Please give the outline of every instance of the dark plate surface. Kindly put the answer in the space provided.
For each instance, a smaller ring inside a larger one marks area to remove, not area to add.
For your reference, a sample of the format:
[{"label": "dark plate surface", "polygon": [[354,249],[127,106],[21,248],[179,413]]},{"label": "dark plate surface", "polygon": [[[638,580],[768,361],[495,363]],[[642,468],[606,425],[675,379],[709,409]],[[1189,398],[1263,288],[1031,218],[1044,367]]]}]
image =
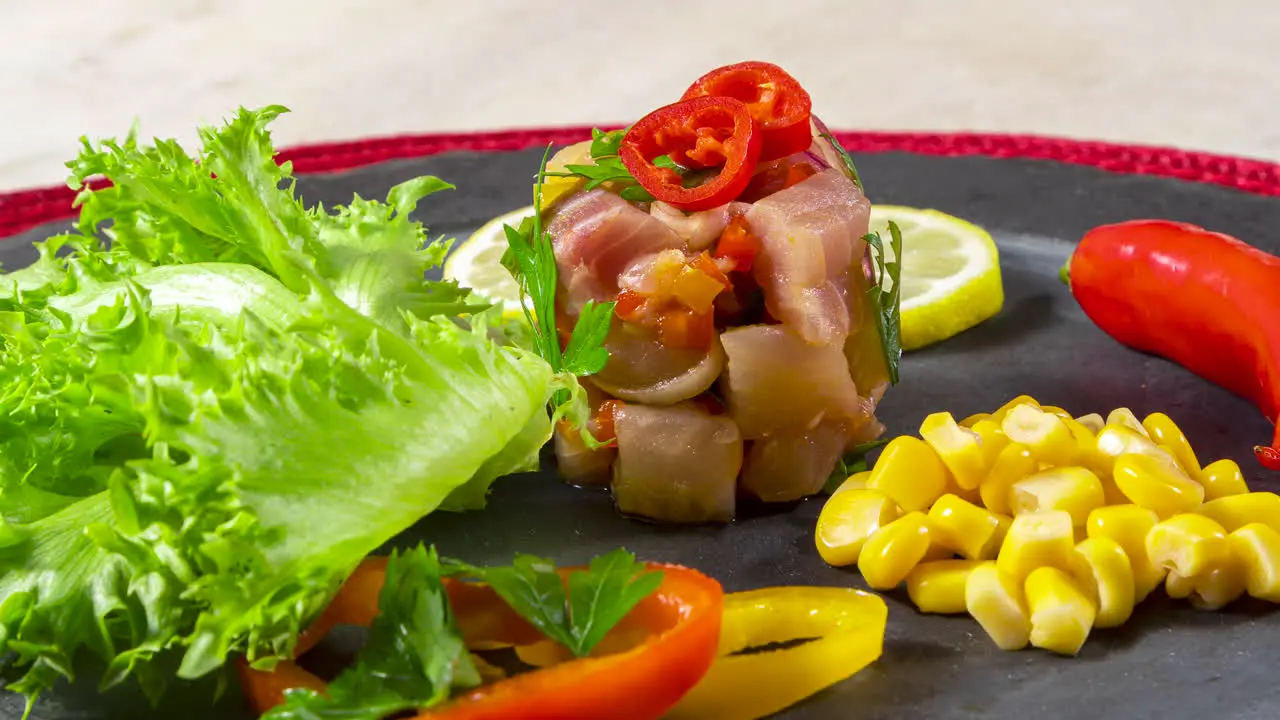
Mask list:
[{"label": "dark plate surface", "polygon": [[[995,407],[1022,392],[1080,414],[1126,405],[1139,414],[1163,410],[1182,426],[1203,460],[1234,457],[1256,489],[1280,489],[1253,461],[1249,448],[1270,436],[1271,426],[1247,403],[1162,360],[1128,351],[1093,327],[1055,276],[1079,236],[1098,224],[1139,217],[1162,217],[1202,224],[1280,253],[1280,200],[1181,181],[1122,175],[1044,161],[944,158],[888,153],[859,157],[859,169],[876,202],[942,209],[988,228],[1000,246],[1007,305],[998,317],[945,343],[905,356],[901,384],[890,390],[879,412],[891,435],[914,432],[927,413],[947,409],[958,417]],[[889,629],[883,658],[863,672],[781,715],[788,718],[1051,718],[1087,720],[1196,717],[1280,719],[1280,689],[1271,666],[1280,653],[1280,614],[1252,605],[1206,614],[1158,597],[1143,604],[1126,627],[1094,633],[1078,659],[1062,659],[1036,651],[1009,653],[998,651],[971,619],[918,615],[903,595],[889,593]],[[828,568],[813,550],[813,528],[821,499],[721,528],[666,528],[616,517],[607,494],[566,488],[549,473],[504,479],[495,485],[490,508],[481,513],[432,515],[396,540],[395,545],[432,541],[445,553],[479,563],[507,561],[516,550],[544,554],[569,564],[622,545],[646,559],[683,563],[709,572],[731,591],[786,584],[862,586],[856,571]],[[460,153],[388,163],[333,175],[305,177],[297,184],[309,202],[346,203],[354,192],[380,198],[390,185],[423,173],[437,174],[460,187],[422,203],[421,218],[433,231],[463,238],[491,216],[527,204],[539,151],[494,155]],[[42,698],[32,716],[40,720],[127,718],[248,719],[234,684],[215,702],[212,682],[174,687],[159,708],[151,708],[132,687],[98,696],[91,677]],[[12,269],[33,259],[28,243],[61,228],[49,226],[0,242],[0,262]],[[0,717],[21,717],[19,698],[0,696]]]}]

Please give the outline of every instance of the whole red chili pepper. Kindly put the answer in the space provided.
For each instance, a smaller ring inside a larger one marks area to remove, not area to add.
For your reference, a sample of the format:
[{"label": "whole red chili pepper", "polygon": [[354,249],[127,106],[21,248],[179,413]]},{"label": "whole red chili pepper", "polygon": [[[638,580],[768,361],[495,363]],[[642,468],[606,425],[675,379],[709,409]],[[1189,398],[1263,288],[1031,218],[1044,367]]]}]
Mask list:
[{"label": "whole red chili pepper", "polygon": [[[1170,359],[1208,380],[1252,401],[1274,424],[1280,411],[1280,266],[1280,259],[1234,238],[1189,224],[1158,220],[1137,220],[1095,228],[1084,236],[1066,268],[1072,293],[1088,317],[1107,333],[1125,345]],[[1280,471],[1280,428],[1279,424],[1271,445],[1254,447],[1255,455],[1264,467]]]}]

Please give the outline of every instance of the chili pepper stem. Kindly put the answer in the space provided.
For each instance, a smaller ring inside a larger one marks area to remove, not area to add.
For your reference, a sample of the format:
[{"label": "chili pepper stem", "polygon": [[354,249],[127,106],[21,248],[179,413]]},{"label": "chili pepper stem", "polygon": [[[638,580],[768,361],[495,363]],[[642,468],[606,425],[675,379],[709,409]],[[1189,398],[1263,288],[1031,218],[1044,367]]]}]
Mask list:
[{"label": "chili pepper stem", "polygon": [[1070,269],[1071,261],[1070,258],[1063,264],[1058,273],[1058,277],[1063,284],[1070,286]]},{"label": "chili pepper stem", "polygon": [[1276,471],[1280,470],[1280,423],[1277,423],[1277,429],[1275,437],[1271,446],[1260,445],[1254,447],[1254,452],[1257,459],[1262,466],[1270,470]]}]

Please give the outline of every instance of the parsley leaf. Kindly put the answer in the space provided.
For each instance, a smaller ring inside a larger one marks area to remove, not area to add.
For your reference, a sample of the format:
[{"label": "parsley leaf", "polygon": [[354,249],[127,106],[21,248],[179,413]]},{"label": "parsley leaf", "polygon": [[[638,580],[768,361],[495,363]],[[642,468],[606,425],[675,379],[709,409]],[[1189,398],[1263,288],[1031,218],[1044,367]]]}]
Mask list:
[{"label": "parsley leaf", "polygon": [[866,192],[861,180],[852,158],[834,136],[829,133],[823,133],[819,136],[829,141],[840,156],[844,166],[859,189]]},{"label": "parsley leaf", "polygon": [[[611,325],[615,303],[587,303],[577,319],[568,344],[562,352],[556,321],[556,296],[558,285],[558,271],[551,240],[542,225],[542,191],[550,149],[548,145],[535,178],[534,213],[523,221],[519,228],[504,226],[508,247],[501,262],[519,284],[524,314],[532,333],[534,350],[550,365],[564,386],[553,394],[551,402],[555,419],[570,418],[588,445],[594,447],[601,445],[586,428],[585,419],[589,412],[584,393],[574,378],[598,373],[608,361],[608,350],[603,346]],[[592,144],[609,142],[600,136]]]},{"label": "parsley leaf", "polygon": [[645,572],[633,555],[620,548],[591,561],[587,572],[573,572],[568,575],[571,631],[575,643],[569,647],[580,657],[585,655],[644,598],[654,592],[662,582],[662,574],[658,572]]},{"label": "parsley leaf", "polygon": [[[656,199],[639,184],[637,180],[623,164],[619,157],[620,146],[627,130],[623,129],[608,131],[592,129],[592,140],[589,151],[594,164],[590,165],[566,165],[566,173],[545,173],[545,163],[542,175],[564,177],[580,176],[587,179],[585,190],[594,189],[605,183],[613,183],[619,187],[619,195],[624,199],[635,202],[651,202]],[[662,156],[654,160],[655,165],[665,160],[666,164],[658,167],[679,168],[669,156]]]},{"label": "parsley leaf", "polygon": [[899,381],[899,367],[901,356],[901,322],[900,313],[902,238],[900,228],[891,220],[887,225],[890,236],[890,249],[894,259],[887,262],[884,244],[879,233],[872,232],[862,238],[876,251],[873,256],[877,269],[877,284],[868,290],[878,310],[875,317],[884,350],[890,383],[896,385]]},{"label": "parsley leaf", "polygon": [[479,686],[479,676],[460,633],[441,580],[441,569],[435,550],[419,546],[402,554],[393,554],[387,566],[386,581],[379,598],[379,614],[372,622],[368,641],[358,655],[355,664],[329,684],[326,696],[304,688],[286,691],[286,702],[267,713],[263,720],[379,720],[393,714],[431,707],[448,699],[453,689]]},{"label": "parsley leaf", "polygon": [[643,599],[655,591],[662,581],[662,573],[645,571],[643,563],[637,562],[634,555],[621,548],[591,560],[587,570],[575,570],[567,574],[567,586],[552,561],[518,553],[511,566],[482,568],[452,561],[450,571],[488,583],[507,604],[545,635],[568,648],[578,657],[584,657],[624,617]]},{"label": "parsley leaf", "polygon": [[866,456],[872,451],[888,443],[889,439],[884,438],[857,445],[844,454],[837,462],[823,489],[825,493],[829,494],[833,493],[853,474],[866,471],[868,468]]}]

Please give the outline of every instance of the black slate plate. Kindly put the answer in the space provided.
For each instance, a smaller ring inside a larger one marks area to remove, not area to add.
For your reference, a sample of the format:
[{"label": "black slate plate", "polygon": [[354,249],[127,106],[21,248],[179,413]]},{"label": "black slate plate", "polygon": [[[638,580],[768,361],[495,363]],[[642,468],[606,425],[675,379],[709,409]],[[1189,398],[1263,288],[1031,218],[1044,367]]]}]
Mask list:
[{"label": "black slate plate", "polygon": [[[859,158],[859,169],[876,202],[938,208],[987,227],[1000,245],[1007,300],[1001,315],[964,335],[904,358],[903,383],[890,391],[880,411],[891,435],[913,432],[925,414],[945,408],[960,416],[997,406],[1021,392],[1080,414],[1127,405],[1140,415],[1161,409],[1180,423],[1203,458],[1234,457],[1255,488],[1277,490],[1277,479],[1260,472],[1248,449],[1270,435],[1270,425],[1251,406],[1169,363],[1126,350],[1092,327],[1055,275],[1081,234],[1099,224],[1138,217],[1162,217],[1196,223],[1248,239],[1273,252],[1280,252],[1280,201],[1207,185],[1106,172],[1045,161],[943,158],[884,152]],[[781,715],[788,718],[1023,718],[1033,716],[1086,720],[1196,717],[1280,719],[1280,691],[1269,663],[1280,654],[1280,614],[1247,603],[1219,613],[1201,613],[1157,597],[1143,604],[1126,627],[1095,633],[1077,659],[1063,659],[1035,651],[1001,653],[970,619],[919,615],[900,594],[892,593],[884,656],[867,670]],[[821,500],[719,529],[662,528],[618,518],[605,494],[571,489],[547,473],[505,479],[496,484],[490,508],[482,513],[430,516],[393,543],[435,542],[443,552],[479,563],[507,561],[515,550],[544,554],[570,564],[623,544],[646,559],[686,563],[716,576],[731,591],[781,584],[862,585],[856,572],[827,568],[813,549],[813,525]],[[495,214],[527,204],[537,151],[505,154],[454,153],[299,180],[300,191],[309,201],[348,202],[353,192],[380,198],[390,185],[425,172],[458,183],[460,190],[430,198],[419,211],[433,231],[464,237]],[[215,703],[212,681],[174,688],[159,708],[151,708],[132,687],[98,695],[90,678],[43,697],[32,717],[42,720],[124,719],[248,720],[234,685]],[[0,242],[0,263],[15,268],[34,258],[28,244],[60,228],[53,224]],[[0,716],[21,717],[20,699],[0,696]]]}]

